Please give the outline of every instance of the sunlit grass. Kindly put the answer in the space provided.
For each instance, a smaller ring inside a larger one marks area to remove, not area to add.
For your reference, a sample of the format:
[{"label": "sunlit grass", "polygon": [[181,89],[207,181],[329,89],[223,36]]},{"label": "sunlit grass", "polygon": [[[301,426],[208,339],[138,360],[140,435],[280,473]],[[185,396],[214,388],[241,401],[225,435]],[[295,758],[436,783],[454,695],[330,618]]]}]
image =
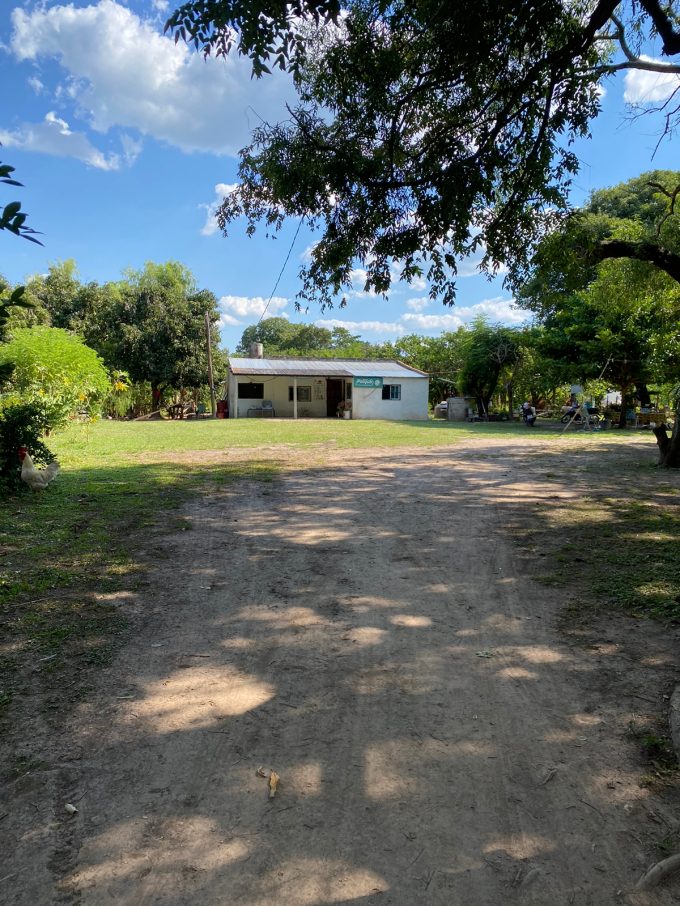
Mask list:
[{"label": "sunlit grass", "polygon": [[103,456],[117,462],[131,455],[138,456],[208,451],[228,452],[232,448],[305,447],[328,445],[337,448],[364,448],[410,446],[434,446],[454,444],[477,437],[516,435],[524,426],[499,423],[476,425],[449,423],[444,421],[406,422],[323,420],[269,420],[259,419],[136,422],[105,422],[73,426],[51,440],[51,447],[62,462],[100,460]]},{"label": "sunlit grass", "polygon": [[[441,420],[398,422],[393,421],[324,419],[310,420],[247,419],[225,420],[205,420],[130,422],[103,421],[92,424],[75,424],[49,440],[49,444],[63,465],[89,466],[105,459],[111,464],[126,461],[130,455],[156,460],[182,453],[213,451],[225,454],[234,449],[329,447],[333,449],[366,449],[404,447],[435,447],[478,442],[482,448],[488,438],[515,440],[520,436],[529,443],[540,441],[560,442],[569,448],[594,445],[629,443],[632,436],[639,440],[642,436],[623,432],[572,432],[562,435],[560,426],[544,423],[532,430],[520,423],[460,423]],[[653,445],[654,438],[647,434],[643,439]]]},{"label": "sunlit grass", "polygon": [[534,527],[534,550],[544,553],[546,570],[539,579],[546,585],[568,588],[589,605],[606,603],[635,615],[675,621],[680,620],[680,559],[677,554],[680,535],[680,516],[675,505],[667,500],[668,495],[649,488],[637,493],[653,499],[633,500],[627,495],[581,497],[564,505],[554,505],[541,513],[541,524]]}]

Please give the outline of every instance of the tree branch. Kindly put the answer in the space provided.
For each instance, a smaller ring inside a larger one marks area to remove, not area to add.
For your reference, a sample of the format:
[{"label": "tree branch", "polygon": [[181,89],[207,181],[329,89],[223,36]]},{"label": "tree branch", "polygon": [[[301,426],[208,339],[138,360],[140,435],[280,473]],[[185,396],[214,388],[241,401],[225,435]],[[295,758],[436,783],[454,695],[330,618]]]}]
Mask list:
[{"label": "tree branch", "polygon": [[656,232],[657,240],[660,236],[661,232],[663,226],[667,220],[675,215],[675,204],[679,194],[680,194],[680,183],[671,191],[667,190],[664,186],[659,183],[650,180],[649,186],[656,189],[662,194],[669,199],[670,203],[669,209],[659,223]]},{"label": "tree branch", "polygon": [[607,39],[617,41],[627,61],[598,67],[594,72],[611,73],[628,69],[633,69],[664,74],[680,74],[680,64],[661,63],[650,60],[642,60],[632,51],[627,41],[624,24],[613,12],[609,18],[615,29],[615,35],[597,35],[597,39]]},{"label": "tree branch", "polygon": [[632,69],[653,72],[663,74],[680,74],[680,64],[666,64],[643,60],[638,58],[634,58],[625,62],[614,64],[607,64],[592,70],[597,73],[613,73],[618,71]]},{"label": "tree branch", "polygon": [[658,0],[640,0],[640,5],[648,14],[652,20],[657,31],[663,42],[663,52],[665,55],[672,56],[680,53],[680,33],[676,31],[670,18],[664,10],[662,10]]},{"label": "tree branch", "polygon": [[633,241],[614,239],[600,241],[590,254],[591,260],[597,262],[614,258],[631,258],[650,263],[664,271],[675,280],[680,283],[680,255],[669,251],[652,242],[646,241]]}]

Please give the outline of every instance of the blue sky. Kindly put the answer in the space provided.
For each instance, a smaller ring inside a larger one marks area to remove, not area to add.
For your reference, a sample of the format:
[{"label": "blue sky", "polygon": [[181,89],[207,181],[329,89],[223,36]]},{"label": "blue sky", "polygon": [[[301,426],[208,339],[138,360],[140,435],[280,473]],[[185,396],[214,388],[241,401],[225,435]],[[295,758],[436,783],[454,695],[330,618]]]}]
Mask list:
[{"label": "blue sky", "polygon": [[[285,102],[294,96],[288,77],[280,74],[254,82],[246,60],[207,61],[162,35],[162,24],[175,4],[160,0],[29,0],[23,3],[8,0],[0,12],[0,73],[5,101],[0,112],[0,159],[14,165],[25,189],[3,192],[3,201],[20,199],[33,227],[43,232],[44,249],[7,235],[1,241],[0,272],[14,282],[47,270],[48,263],[74,257],[83,281],[117,279],[126,267],[139,268],[147,261],[179,260],[192,270],[200,286],[212,290],[220,300],[224,345],[233,350],[245,327],[257,321],[286,257],[297,223],[289,223],[274,241],[261,232],[249,240],[237,223],[226,240],[215,228],[210,209],[236,178],[236,155],[260,117],[270,121],[285,117]],[[361,293],[361,272],[347,308],[296,314],[293,301],[299,288],[298,269],[313,238],[303,226],[268,313],[302,321],[345,325],[368,340],[394,339],[406,333],[435,334],[467,322],[482,311],[495,321],[518,324],[523,318],[499,278],[492,282],[474,273],[474,261],[462,265],[457,306],[451,310],[427,299],[427,285],[396,286],[388,301]],[[660,122],[648,116],[632,120],[625,101],[659,100],[671,92],[668,77],[645,73],[619,74],[606,82],[601,116],[593,123],[592,138],[576,147],[583,164],[572,195],[577,204],[593,190],[620,182],[652,168],[678,167],[674,141],[664,141],[652,161]]]}]

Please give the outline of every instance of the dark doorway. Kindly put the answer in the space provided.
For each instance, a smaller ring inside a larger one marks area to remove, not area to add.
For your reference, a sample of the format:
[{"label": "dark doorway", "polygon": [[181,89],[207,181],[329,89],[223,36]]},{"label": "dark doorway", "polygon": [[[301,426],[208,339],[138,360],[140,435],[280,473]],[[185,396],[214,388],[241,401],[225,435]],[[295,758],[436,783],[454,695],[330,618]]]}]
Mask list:
[{"label": "dark doorway", "polygon": [[335,417],[337,413],[338,404],[343,400],[343,381],[338,379],[329,379],[327,381],[327,417]]}]

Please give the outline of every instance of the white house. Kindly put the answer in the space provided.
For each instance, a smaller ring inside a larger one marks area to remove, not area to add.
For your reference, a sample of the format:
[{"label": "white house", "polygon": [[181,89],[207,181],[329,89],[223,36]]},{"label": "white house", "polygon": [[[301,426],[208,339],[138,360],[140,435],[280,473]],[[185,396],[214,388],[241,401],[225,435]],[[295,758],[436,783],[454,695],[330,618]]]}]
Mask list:
[{"label": "white house", "polygon": [[425,420],[428,416],[428,374],[396,361],[366,361],[338,359],[265,358],[261,356],[262,345],[253,344],[250,358],[230,358],[227,393],[229,418],[255,417],[310,418],[335,417],[344,411],[349,411],[353,419]]}]

